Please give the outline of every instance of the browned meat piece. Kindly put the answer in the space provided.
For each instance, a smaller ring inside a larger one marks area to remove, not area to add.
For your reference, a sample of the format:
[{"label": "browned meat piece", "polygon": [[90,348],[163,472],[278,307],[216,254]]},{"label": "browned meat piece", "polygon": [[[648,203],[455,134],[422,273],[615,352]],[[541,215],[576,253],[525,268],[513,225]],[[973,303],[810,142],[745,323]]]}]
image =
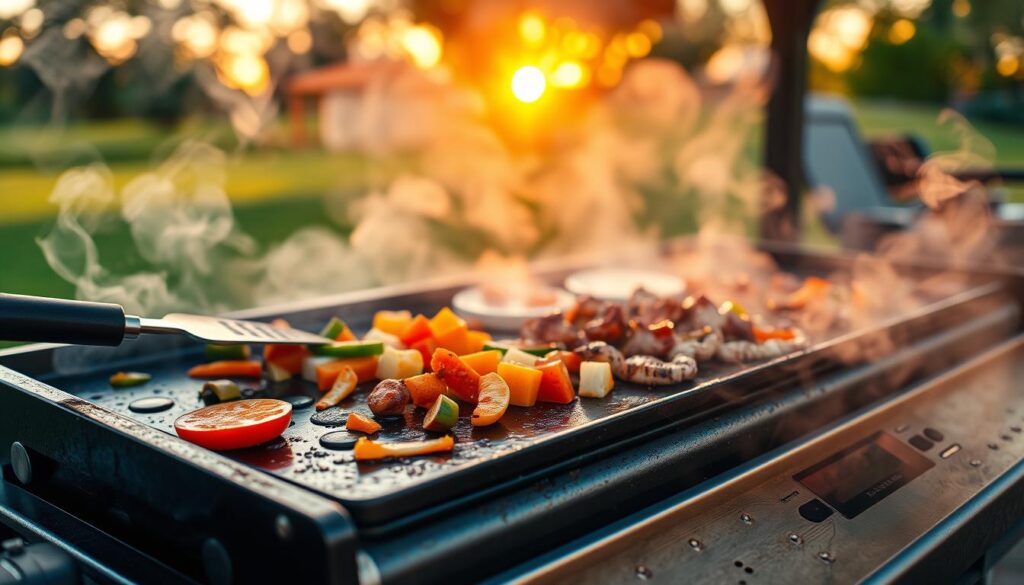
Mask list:
[{"label": "browned meat piece", "polygon": [[688,297],[683,303],[683,308],[686,312],[685,325],[684,329],[689,330],[697,330],[707,326],[717,330],[722,326],[724,319],[722,315],[718,313],[718,307],[709,299],[705,295],[700,295],[696,297]]},{"label": "browned meat piece", "polygon": [[675,322],[681,319],[684,314],[682,304],[679,300],[668,297],[659,297],[641,288],[634,292],[627,304],[628,317],[643,325],[649,325],[666,320]]},{"label": "browned meat piece", "polygon": [[599,299],[586,295],[578,297],[575,305],[567,312],[565,317],[567,321],[579,327],[597,317],[604,310],[608,303]]},{"label": "browned meat piece", "polygon": [[685,313],[682,304],[679,300],[671,298],[660,298],[651,307],[650,313],[646,315],[646,323],[650,324],[666,320],[674,323],[678,322],[683,318]]},{"label": "browned meat piece", "polygon": [[627,324],[622,306],[615,304],[608,304],[603,310],[599,317],[590,320],[582,327],[589,341],[604,341],[614,345],[622,339],[626,332]]},{"label": "browned meat piece", "polygon": [[621,348],[624,355],[628,356],[641,355],[648,355],[662,358],[666,357],[675,344],[672,322],[664,321],[648,326],[639,325],[636,321],[630,321],[630,336]]},{"label": "browned meat piece", "polygon": [[727,311],[723,316],[723,322],[721,328],[722,334],[726,340],[755,341],[752,324],[749,319],[745,319],[731,311]]},{"label": "browned meat piece", "polygon": [[634,319],[648,312],[650,308],[660,297],[648,291],[641,287],[635,290],[627,301],[627,311],[629,318]]},{"label": "browned meat piece", "polygon": [[554,313],[546,316],[527,320],[521,328],[520,333],[523,340],[534,343],[561,343],[568,349],[572,349],[580,345],[585,341],[576,326],[566,321],[561,313]]}]

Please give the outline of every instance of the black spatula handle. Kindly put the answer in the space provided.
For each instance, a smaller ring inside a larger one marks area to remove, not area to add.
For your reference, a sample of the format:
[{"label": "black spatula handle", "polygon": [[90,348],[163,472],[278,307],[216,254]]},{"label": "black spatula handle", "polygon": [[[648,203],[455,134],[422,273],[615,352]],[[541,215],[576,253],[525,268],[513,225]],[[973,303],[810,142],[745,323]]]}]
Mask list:
[{"label": "black spatula handle", "polygon": [[0,293],[0,340],[11,341],[27,341],[116,346],[124,340],[126,320],[123,308],[115,304],[78,301]]}]

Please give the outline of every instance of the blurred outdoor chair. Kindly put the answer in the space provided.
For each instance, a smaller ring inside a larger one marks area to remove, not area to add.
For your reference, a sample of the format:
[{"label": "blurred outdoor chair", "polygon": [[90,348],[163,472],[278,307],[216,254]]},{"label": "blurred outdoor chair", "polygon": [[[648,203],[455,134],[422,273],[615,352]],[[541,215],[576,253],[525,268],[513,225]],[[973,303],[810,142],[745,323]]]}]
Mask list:
[{"label": "blurred outdoor chair", "polygon": [[[811,94],[805,103],[804,165],[808,183],[812,189],[827,188],[833,196],[819,209],[825,225],[839,236],[845,248],[871,250],[884,234],[910,227],[924,207],[918,199],[917,172],[930,153],[924,141],[912,135],[896,135],[867,142],[862,138],[848,102],[839,97]],[[1004,232],[1002,236],[1012,246],[1024,249],[1024,204],[1002,202],[997,191],[993,191],[992,203],[997,227]],[[958,172],[955,176],[962,180],[976,180],[988,184],[1024,181],[1024,169],[988,169]]]}]

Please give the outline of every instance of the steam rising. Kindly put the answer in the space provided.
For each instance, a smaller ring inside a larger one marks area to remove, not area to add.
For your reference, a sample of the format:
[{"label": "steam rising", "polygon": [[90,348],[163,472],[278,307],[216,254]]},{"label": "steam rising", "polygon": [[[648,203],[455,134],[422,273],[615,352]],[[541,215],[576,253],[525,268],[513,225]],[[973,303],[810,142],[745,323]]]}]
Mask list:
[{"label": "steam rising", "polygon": [[[761,193],[758,168],[743,161],[742,145],[765,91],[755,83],[748,83],[702,115],[701,95],[685,71],[671,62],[648,60],[631,67],[619,88],[593,107],[583,123],[543,156],[514,153],[486,122],[479,95],[449,82],[415,70],[385,71],[362,97],[359,136],[363,149],[386,163],[392,155],[414,153],[416,164],[388,185],[354,201],[327,200],[327,213],[341,224],[356,225],[348,238],[326,228],[305,228],[265,252],[236,223],[224,189],[227,157],[210,145],[189,141],[153,171],[135,178],[116,193],[109,172],[101,166],[73,169],[63,174],[50,198],[60,209],[55,228],[39,243],[55,272],[76,286],[78,297],[118,302],[136,312],[152,314],[181,309],[211,311],[290,300],[457,271],[471,270],[480,256],[517,257],[622,251],[631,244],[655,243],[660,233],[643,218],[659,216],[661,209],[646,209],[642,189],[665,184],[682,184],[701,195],[702,209],[723,195],[747,205]],[[117,207],[148,270],[128,275],[115,274],[100,259],[93,237],[106,216],[100,211]]]},{"label": "steam rising", "polygon": [[[155,170],[135,178],[115,193],[110,172],[99,165],[68,170],[60,179],[50,199],[61,208],[53,231],[38,242],[54,271],[76,286],[78,297],[116,302],[142,314],[159,314],[170,310],[216,311],[310,297],[453,272],[502,267],[530,258],[583,253],[608,258],[655,259],[661,216],[681,205],[691,207],[700,227],[693,247],[673,254],[670,263],[694,289],[719,300],[734,299],[754,314],[771,314],[771,302],[800,288],[800,279],[779,272],[770,257],[755,250],[747,238],[753,217],[784,200],[784,189],[745,153],[768,91],[758,79],[741,79],[730,93],[708,101],[685,71],[671,62],[647,60],[631,66],[619,87],[593,106],[579,125],[571,128],[544,155],[515,153],[487,122],[482,99],[467,88],[413,69],[385,69],[360,99],[354,143],[384,166],[411,154],[414,162],[389,184],[355,199],[327,198],[326,214],[341,225],[354,225],[349,237],[324,227],[301,229],[283,242],[264,250],[236,224],[224,185],[228,159],[219,150],[200,142],[185,143]],[[960,283],[950,277],[916,283],[902,277],[891,262],[928,256],[960,264],[993,252],[987,203],[977,185],[962,183],[948,173],[966,167],[977,168],[992,156],[992,148],[960,118],[946,113],[941,121],[953,124],[964,146],[958,152],[937,154],[922,166],[918,185],[929,210],[914,229],[883,240],[878,254],[858,257],[849,272],[829,276],[834,285],[786,318],[818,339],[838,330],[868,328],[885,318],[921,305],[923,292],[954,291]],[[148,270],[125,275],[113,272],[102,262],[92,237],[116,208]],[[904,340],[881,336],[839,358],[853,361],[887,354]],[[649,197],[652,192],[670,192],[669,198]],[[254,138],[266,124],[256,121]]]}]

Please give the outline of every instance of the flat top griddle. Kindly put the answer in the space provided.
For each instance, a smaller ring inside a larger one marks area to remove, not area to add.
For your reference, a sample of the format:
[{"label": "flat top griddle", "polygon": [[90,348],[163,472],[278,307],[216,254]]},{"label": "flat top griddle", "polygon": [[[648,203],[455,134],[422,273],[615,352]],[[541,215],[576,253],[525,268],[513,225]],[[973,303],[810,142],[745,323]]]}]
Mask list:
[{"label": "flat top griddle", "polygon": [[[404,458],[374,462],[355,462],[351,449],[328,449],[321,445],[320,437],[333,432],[344,433],[344,415],[353,411],[371,414],[365,400],[374,383],[362,384],[354,394],[334,408],[320,413],[325,421],[318,424],[311,421],[317,412],[312,405],[293,409],[293,422],[280,439],[258,447],[223,453],[228,456],[329,495],[358,510],[369,503],[444,476],[454,476],[484,462],[495,461],[561,435],[572,439],[579,451],[589,448],[585,437],[573,438],[573,432],[606,420],[618,414],[671,397],[709,387],[749,368],[708,363],[697,380],[678,386],[654,388],[617,381],[615,389],[606,399],[578,399],[569,404],[539,403],[529,408],[511,406],[499,423],[488,427],[472,427],[468,417],[472,409],[464,404],[453,432],[457,446],[451,455]],[[187,368],[206,361],[199,350],[172,359],[142,360],[85,375],[45,377],[44,381],[95,404],[174,435],[173,422],[178,416],[204,406],[198,392],[203,382],[186,376]],[[403,418],[382,419],[383,431],[376,437],[383,441],[421,440],[440,436],[421,430],[425,410],[408,408]],[[269,384],[256,380],[238,380],[243,393],[264,397],[287,398],[306,396],[315,400],[320,394],[313,384],[297,378],[281,384]],[[153,380],[144,386],[122,389],[110,388],[109,374],[127,367],[153,375]],[[139,399],[167,396],[175,403],[170,409],[155,413],[132,412],[130,405]],[[656,426],[667,413],[650,412],[650,426]],[[352,438],[364,436],[353,432]]]},{"label": "flat top griddle", "polygon": [[[496,426],[475,429],[468,422],[469,409],[464,409],[454,430],[457,445],[451,455],[395,459],[378,462],[356,462],[350,450],[326,449],[319,441],[324,434],[343,430],[343,417],[336,417],[336,427],[312,423],[313,406],[295,409],[292,424],[280,439],[259,447],[230,452],[225,455],[341,501],[361,524],[388,523],[430,505],[438,505],[481,489],[497,480],[516,477],[540,466],[563,463],[587,455],[616,440],[643,433],[697,414],[711,402],[734,403],[758,389],[838,365],[835,357],[879,334],[907,339],[978,314],[978,305],[1001,293],[999,284],[991,282],[927,304],[915,311],[889,320],[870,330],[842,334],[773,361],[744,365],[702,364],[698,379],[676,386],[651,388],[616,381],[616,389],[605,399],[578,399],[566,405],[540,403],[532,408],[512,407]],[[42,375],[39,379],[109,410],[172,434],[175,418],[202,405],[198,392],[202,382],[186,377],[187,368],[204,361],[198,344],[103,366],[84,373]],[[308,327],[336,312],[358,329],[366,329],[373,310],[407,308],[425,313],[444,305],[456,289],[437,291],[416,303],[403,302],[403,297],[384,298],[286,315],[295,325]],[[420,430],[424,411],[408,409],[404,418],[385,421],[381,441],[422,439],[437,436]],[[285,383],[241,382],[243,392],[270,397],[319,396],[313,384],[296,379]],[[131,389],[111,389],[107,377],[118,370],[141,370],[153,375],[151,383]],[[134,400],[156,396],[172,398],[174,407],[159,413],[135,413],[129,407]],[[354,411],[368,413],[366,398],[370,385],[365,385],[333,411],[339,414]]]}]

